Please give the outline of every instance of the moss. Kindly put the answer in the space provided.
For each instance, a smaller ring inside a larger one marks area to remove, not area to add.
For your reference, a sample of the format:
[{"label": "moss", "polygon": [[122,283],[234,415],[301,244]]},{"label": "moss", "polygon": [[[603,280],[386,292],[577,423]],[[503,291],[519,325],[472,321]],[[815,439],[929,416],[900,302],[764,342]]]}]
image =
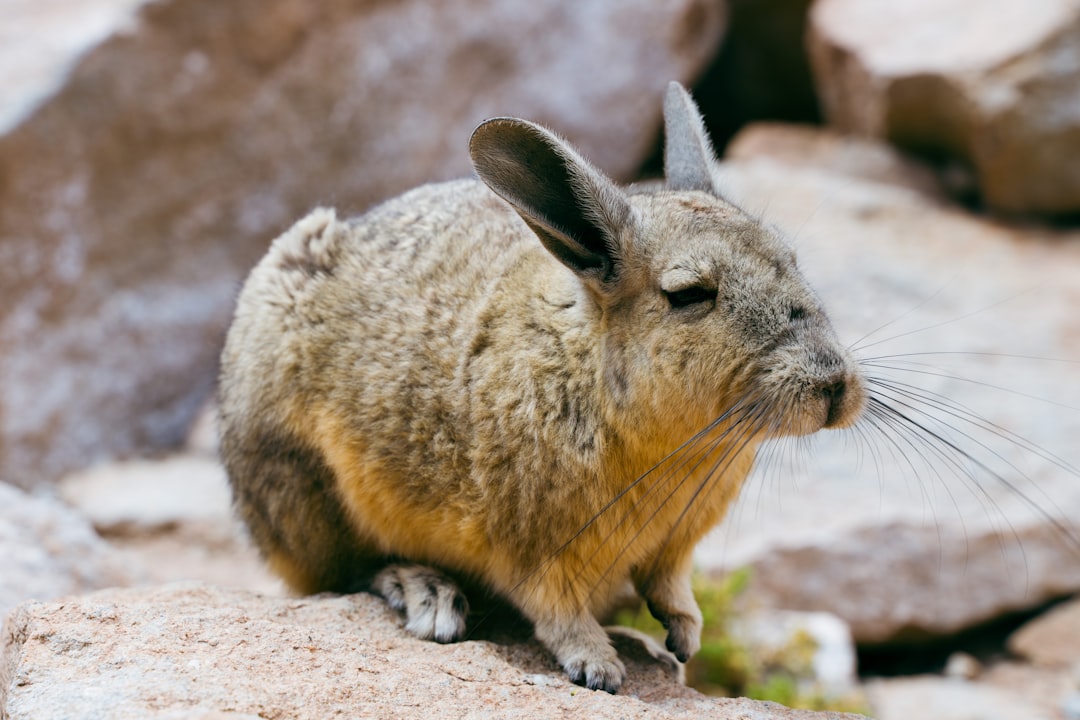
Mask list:
[{"label": "moss", "polygon": [[[686,664],[687,684],[706,694],[724,696],[741,696],[776,702],[793,708],[867,713],[867,703],[861,696],[837,697],[829,695],[814,683],[813,660],[818,644],[807,631],[796,632],[783,648],[770,650],[749,645],[731,633],[731,624],[737,617],[735,602],[750,582],[750,570],[740,569],[719,580],[700,574],[694,576],[694,591],[704,619],[701,650]],[[662,640],[666,633],[661,625],[642,607],[622,611],[616,615],[615,622],[650,634]]]}]

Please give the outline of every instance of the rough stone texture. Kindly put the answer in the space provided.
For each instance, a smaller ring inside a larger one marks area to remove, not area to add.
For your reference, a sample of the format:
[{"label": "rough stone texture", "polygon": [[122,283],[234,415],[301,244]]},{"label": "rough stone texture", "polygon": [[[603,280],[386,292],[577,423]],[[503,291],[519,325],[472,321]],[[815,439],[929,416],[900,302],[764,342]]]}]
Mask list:
[{"label": "rough stone texture", "polygon": [[1073,160],[1080,151],[1080,3],[1075,0],[1040,0],[1018,3],[1007,0],[917,0],[883,5],[875,0],[822,0],[811,8],[808,45],[823,112],[830,123],[846,130],[886,138],[904,146],[963,159],[973,166],[983,199],[990,207],[1007,212],[1071,213],[1080,210],[1080,169]]},{"label": "rough stone texture", "polygon": [[[772,445],[759,456],[758,468],[725,522],[700,545],[696,562],[708,571],[750,565],[753,575],[747,599],[770,607],[829,611],[849,622],[857,642],[878,642],[904,634],[951,633],[1009,610],[1028,607],[1080,589],[1080,543],[1076,521],[1080,516],[1080,455],[1075,442],[1080,389],[1080,337],[1080,284],[1080,233],[1018,228],[981,220],[940,205],[904,189],[860,182],[825,172],[762,160],[728,164],[721,177],[730,195],[776,223],[794,239],[804,271],[825,302],[841,337],[849,339],[872,375],[906,382],[961,404],[946,410],[932,397],[900,399],[937,417],[919,417],[927,429],[900,437],[882,422],[864,421],[855,428]],[[948,458],[924,443],[932,432],[946,433],[987,467]],[[969,411],[999,426],[963,422]],[[1035,444],[1013,445],[1004,427]]]},{"label": "rough stone texture", "polygon": [[629,665],[628,683],[618,697],[571,685],[536,642],[503,638],[439,645],[408,637],[384,602],[371,596],[319,597],[299,600],[262,597],[190,584],[146,590],[103,592],[63,603],[23,605],[10,617],[4,631],[5,645],[0,662],[0,706],[8,720],[72,717],[145,718],[247,717],[304,719],[337,717],[450,718],[528,717],[653,718],[727,718],[743,720],[855,719],[852,715],[809,713],[747,700],[708,698],[676,683],[667,664],[653,659],[635,641],[619,641],[620,652]]},{"label": "rough stone texture", "polygon": [[945,193],[937,174],[922,162],[906,156],[885,142],[843,134],[832,129],[805,125],[762,122],[746,126],[732,140],[725,150],[725,159],[738,161],[754,158],[767,158],[783,164],[823,169],[837,174],[909,188],[933,198],[944,199]]},{"label": "rough stone texture", "polygon": [[1028,622],[1009,637],[1008,650],[1039,666],[1058,667],[1076,667],[1080,670],[1080,598],[1076,598],[1058,606]]},{"label": "rough stone texture", "polygon": [[[44,4],[25,0],[4,6],[4,36],[35,39],[4,46],[0,79],[21,71],[26,53],[42,53],[41,84],[7,86],[0,133],[0,479],[22,485],[50,480],[108,457],[182,443],[183,432],[213,383],[217,352],[240,280],[278,231],[316,203],[330,203],[348,214],[419,183],[468,173],[465,148],[473,126],[486,116],[517,113],[555,126],[609,172],[626,177],[641,163],[658,131],[662,90],[670,79],[691,80],[716,49],[722,31],[723,5],[712,0],[667,2],[466,0],[385,2],[281,0],[163,0],[145,3],[93,0],[69,22],[59,0]],[[35,42],[44,34],[56,43],[42,49]]]},{"label": "rough stone texture", "polygon": [[31,496],[12,486],[0,482],[0,619],[21,602],[32,598],[47,600],[115,585],[126,585],[140,577],[140,569],[126,562],[97,535],[87,520],[52,498]]}]

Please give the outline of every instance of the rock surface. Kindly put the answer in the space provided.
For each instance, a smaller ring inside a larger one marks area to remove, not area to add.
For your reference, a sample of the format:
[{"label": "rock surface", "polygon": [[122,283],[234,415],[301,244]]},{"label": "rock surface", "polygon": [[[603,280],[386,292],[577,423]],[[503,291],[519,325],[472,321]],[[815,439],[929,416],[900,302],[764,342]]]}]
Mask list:
[{"label": "rock surface", "polygon": [[142,577],[139,568],[129,562],[100,538],[86,519],[57,500],[47,497],[33,497],[14,487],[0,483],[0,605],[0,619],[21,602],[31,599],[47,600],[115,585],[127,585]]},{"label": "rock surface", "polygon": [[[805,273],[823,298],[841,337],[850,338],[870,375],[923,388],[902,394],[878,385],[877,394],[924,426],[904,433],[883,420],[868,419],[855,428],[777,444],[760,457],[758,469],[725,522],[698,548],[697,563],[712,571],[749,565],[754,573],[748,599],[771,607],[829,611],[849,622],[857,642],[877,642],[903,635],[950,633],[1014,609],[1029,607],[1080,589],[1080,548],[1075,520],[1080,517],[1080,463],[1074,439],[1080,396],[1080,345],[1080,320],[1073,310],[1080,298],[1080,233],[1011,227],[975,218],[904,189],[860,182],[832,173],[759,159],[727,164],[722,178],[731,195],[779,225],[794,238]],[[951,438],[975,459],[960,458],[930,434]],[[1015,442],[1005,429],[1030,440]]]},{"label": "rock surface", "polygon": [[1008,641],[1008,649],[1013,653],[1039,666],[1074,668],[1080,673],[1080,596],[1057,606],[1027,623],[1011,635]]},{"label": "rock surface", "polygon": [[725,150],[725,159],[736,161],[753,158],[769,158],[781,164],[820,169],[843,176],[906,187],[922,193],[930,197],[945,200],[945,193],[938,175],[928,166],[903,154],[885,142],[844,134],[832,129],[805,125],[761,122],[746,126],[732,140]]},{"label": "rock surface", "polygon": [[[128,461],[106,464],[65,477],[58,486],[60,496],[90,520],[97,531],[108,540],[120,555],[143,568],[146,582],[161,583],[183,580],[197,580],[229,588],[280,594],[284,591],[282,583],[267,570],[232,511],[230,492],[224,470],[219,461],[196,452],[200,449],[197,443],[190,453],[157,460]],[[196,425],[206,422],[205,415]]]},{"label": "rock surface", "polygon": [[973,166],[984,203],[1004,212],[1070,213],[1080,210],[1080,171],[1073,160],[1080,149],[1080,5],[1076,0],[1040,0],[1018,4],[1009,0],[918,0],[884,6],[875,0],[822,0],[811,7],[808,45],[823,112],[829,123],[845,130],[888,139],[900,145],[963,160]]},{"label": "rock surface", "polygon": [[857,718],[851,715],[810,713],[742,699],[708,698],[673,681],[671,668],[628,639],[618,643],[629,668],[628,682],[618,696],[585,690],[569,683],[551,659],[534,641],[499,639],[440,645],[411,638],[382,600],[366,595],[296,599],[269,598],[196,585],[180,585],[137,591],[106,591],[63,603],[22,605],[8,620],[0,666],[0,706],[7,720],[71,717],[148,718],[326,718],[330,717],[457,718],[517,717],[664,718],[712,717],[745,720],[797,720]]},{"label": "rock surface", "polygon": [[874,708],[874,717],[878,720],[910,720],[914,718],[931,718],[937,720],[1052,720],[1059,717],[1060,696],[1018,691],[986,684],[929,676],[870,681],[865,688]]},{"label": "rock surface", "polygon": [[[217,354],[240,280],[279,230],[317,203],[332,203],[347,215],[414,185],[468,173],[465,146],[474,124],[491,114],[518,114],[554,125],[610,173],[627,178],[651,148],[659,124],[661,92],[670,79],[691,80],[716,49],[723,27],[722,4],[701,0],[565,3],[549,0],[524,4],[511,0],[375,3],[263,0],[223,3],[210,0],[92,1],[66,21],[64,2],[6,4],[3,36],[35,39],[4,45],[0,79],[26,71],[41,82],[7,85],[0,129],[0,478],[15,484],[54,481],[64,473],[106,458],[175,445],[212,386]],[[43,50],[35,41],[44,34],[50,42]]]}]

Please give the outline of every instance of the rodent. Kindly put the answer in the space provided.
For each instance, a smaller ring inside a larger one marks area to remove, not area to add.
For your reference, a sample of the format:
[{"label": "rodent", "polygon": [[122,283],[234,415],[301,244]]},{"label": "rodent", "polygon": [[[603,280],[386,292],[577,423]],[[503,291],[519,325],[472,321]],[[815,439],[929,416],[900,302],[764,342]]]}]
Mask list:
[{"label": "rodent", "polygon": [[867,396],[857,364],[837,339],[822,304],[799,272],[791,246],[763,223],[722,199],[712,178],[716,160],[697,107],[685,89],[673,82],[664,97],[665,177],[662,186],[618,187],[556,134],[524,119],[498,118],[480,124],[469,143],[478,178],[422,186],[350,220],[318,208],[278,238],[244,284],[223,353],[220,382],[222,450],[237,510],[271,567],[297,592],[374,590],[403,612],[410,632],[442,642],[463,638],[468,604],[454,578],[468,578],[505,597],[533,622],[536,635],[577,683],[615,693],[626,672],[597,618],[629,580],[668,630],[667,647],[684,663],[700,647],[701,615],[690,590],[691,550],[736,496],[763,438],[852,425]]}]

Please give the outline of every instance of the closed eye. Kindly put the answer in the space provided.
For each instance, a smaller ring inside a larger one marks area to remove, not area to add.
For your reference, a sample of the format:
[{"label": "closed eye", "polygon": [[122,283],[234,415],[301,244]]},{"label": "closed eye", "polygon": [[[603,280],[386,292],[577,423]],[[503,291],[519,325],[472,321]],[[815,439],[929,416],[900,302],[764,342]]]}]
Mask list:
[{"label": "closed eye", "polygon": [[706,303],[713,303],[717,296],[717,289],[699,285],[685,288],[673,291],[663,291],[671,307],[675,309]]}]

